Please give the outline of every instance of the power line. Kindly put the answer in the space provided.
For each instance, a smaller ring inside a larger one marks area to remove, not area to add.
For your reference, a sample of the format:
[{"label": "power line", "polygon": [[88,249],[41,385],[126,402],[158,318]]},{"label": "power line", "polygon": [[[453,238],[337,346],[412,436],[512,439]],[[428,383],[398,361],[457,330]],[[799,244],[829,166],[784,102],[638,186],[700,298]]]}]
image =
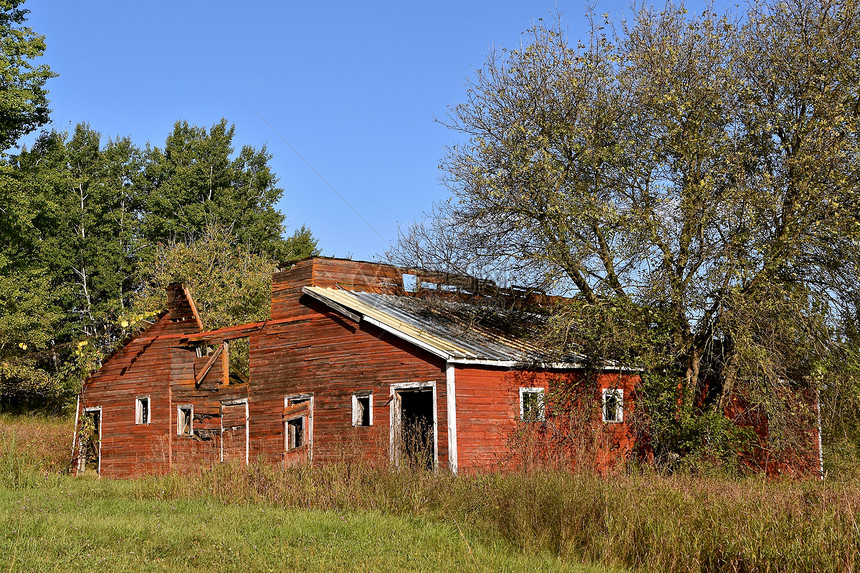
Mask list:
[{"label": "power line", "polygon": [[387,245],[387,241],[349,202],[322,176],[280,133],[258,112],[255,110],[256,115],[299,157],[351,210]]}]

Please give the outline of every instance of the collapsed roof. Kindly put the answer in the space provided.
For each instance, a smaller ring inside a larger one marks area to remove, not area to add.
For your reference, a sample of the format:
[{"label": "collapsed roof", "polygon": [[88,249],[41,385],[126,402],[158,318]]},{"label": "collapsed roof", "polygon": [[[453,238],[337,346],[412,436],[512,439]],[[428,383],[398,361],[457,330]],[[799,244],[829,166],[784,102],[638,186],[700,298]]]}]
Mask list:
[{"label": "collapsed roof", "polygon": [[582,367],[585,357],[575,354],[567,355],[560,361],[551,361],[548,354],[540,343],[540,331],[545,325],[546,317],[535,313],[496,308],[441,298],[427,298],[347,290],[329,287],[304,286],[302,292],[357,322],[365,321],[452,363],[493,365],[510,367],[530,364],[566,368]]}]

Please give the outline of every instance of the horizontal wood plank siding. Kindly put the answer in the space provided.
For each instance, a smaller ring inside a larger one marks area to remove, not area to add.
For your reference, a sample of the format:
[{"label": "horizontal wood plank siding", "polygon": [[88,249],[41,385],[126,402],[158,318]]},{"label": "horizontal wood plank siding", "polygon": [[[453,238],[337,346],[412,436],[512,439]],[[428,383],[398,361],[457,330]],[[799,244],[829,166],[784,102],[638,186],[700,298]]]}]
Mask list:
[{"label": "horizontal wood plank siding", "polygon": [[[88,408],[101,408],[101,475],[107,477],[126,477],[147,474],[161,474],[169,471],[171,458],[171,435],[169,431],[175,420],[171,402],[169,385],[173,366],[171,356],[178,335],[198,331],[196,322],[189,318],[171,319],[171,314],[166,314],[119,351],[96,373],[86,382],[81,393],[80,412]],[[136,399],[145,396],[149,397],[149,424],[136,424]]]}]

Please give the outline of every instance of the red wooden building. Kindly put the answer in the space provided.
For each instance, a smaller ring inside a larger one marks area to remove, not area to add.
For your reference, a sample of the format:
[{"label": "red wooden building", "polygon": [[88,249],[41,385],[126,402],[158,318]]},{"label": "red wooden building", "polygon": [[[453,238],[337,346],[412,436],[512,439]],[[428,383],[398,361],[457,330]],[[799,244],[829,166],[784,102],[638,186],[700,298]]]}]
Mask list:
[{"label": "red wooden building", "polygon": [[576,400],[558,401],[581,409],[591,433],[586,441],[598,436],[600,444],[581,444],[596,455],[591,460],[602,467],[627,455],[634,443],[628,422],[638,376],[612,369],[586,377],[578,356],[547,364],[529,333],[541,327],[538,316],[508,310],[517,295],[467,277],[446,277],[379,264],[315,257],[273,275],[271,320],[206,332],[188,291],[179,284],[168,288],[167,307],[151,325],[118,349],[84,385],[79,400],[75,451],[77,472],[96,471],[102,476],[119,477],[187,470],[223,461],[286,463],[321,462],[355,456],[373,463],[409,459],[433,467],[472,472],[520,465],[545,455],[548,442],[575,433],[550,421],[574,416],[548,416],[556,389],[587,388]]}]

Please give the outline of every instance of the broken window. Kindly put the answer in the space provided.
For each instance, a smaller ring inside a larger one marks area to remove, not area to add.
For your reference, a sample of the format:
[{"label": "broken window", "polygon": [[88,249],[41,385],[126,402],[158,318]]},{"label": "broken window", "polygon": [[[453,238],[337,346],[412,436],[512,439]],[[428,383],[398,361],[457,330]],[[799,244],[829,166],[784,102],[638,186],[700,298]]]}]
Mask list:
[{"label": "broken window", "polygon": [[177,434],[181,436],[189,436],[193,435],[193,405],[177,406]]},{"label": "broken window", "polygon": [[148,395],[143,397],[137,397],[135,409],[135,424],[150,424],[150,399]]},{"label": "broken window", "polygon": [[602,392],[602,418],[604,422],[623,422],[623,389],[604,389]]},{"label": "broken window", "polygon": [[370,426],[373,424],[372,405],[372,393],[366,393],[362,394],[352,394],[352,426]]},{"label": "broken window", "polygon": [[286,439],[286,450],[289,451],[299,448],[307,444],[310,438],[309,418],[312,401],[310,395],[299,395],[285,398],[285,415],[284,415]]},{"label": "broken window", "polygon": [[249,382],[250,374],[250,337],[244,337],[230,340],[227,347],[229,368],[229,384],[244,384]]},{"label": "broken window", "polygon": [[213,353],[215,349],[212,345],[206,344],[199,344],[195,346],[195,350],[197,358],[201,358],[209,356]]},{"label": "broken window", "polygon": [[305,442],[304,434],[305,430],[304,417],[299,417],[288,421],[287,422],[287,450],[292,450],[301,447]]},{"label": "broken window", "polygon": [[417,275],[413,274],[402,274],[403,287],[405,292],[414,293],[418,291],[418,279]]},{"label": "broken window", "polygon": [[520,388],[520,411],[522,420],[528,422],[536,422],[545,420],[545,390],[542,388]]}]

